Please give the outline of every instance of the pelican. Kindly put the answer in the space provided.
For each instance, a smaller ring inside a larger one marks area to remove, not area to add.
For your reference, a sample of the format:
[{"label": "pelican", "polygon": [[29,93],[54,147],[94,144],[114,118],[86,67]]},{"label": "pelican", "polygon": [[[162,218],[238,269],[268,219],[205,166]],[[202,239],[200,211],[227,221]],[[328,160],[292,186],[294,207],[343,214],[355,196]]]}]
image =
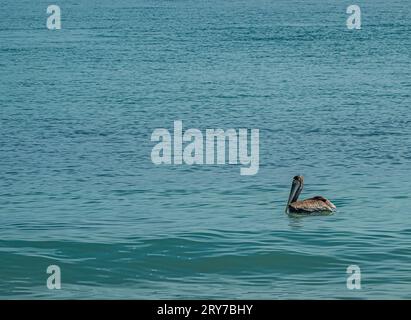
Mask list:
[{"label": "pelican", "polygon": [[304,180],[303,176],[294,176],[293,180],[290,193],[285,212],[288,213],[311,214],[316,213],[328,213],[336,211],[336,206],[327,199],[321,196],[316,196],[312,198],[307,199],[298,201],[297,200],[303,188]]}]

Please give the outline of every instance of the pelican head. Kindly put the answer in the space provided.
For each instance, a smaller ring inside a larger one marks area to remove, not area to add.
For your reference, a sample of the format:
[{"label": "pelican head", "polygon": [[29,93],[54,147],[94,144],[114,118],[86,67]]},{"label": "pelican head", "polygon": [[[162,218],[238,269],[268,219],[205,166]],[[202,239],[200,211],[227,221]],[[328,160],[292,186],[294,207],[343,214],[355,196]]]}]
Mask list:
[{"label": "pelican head", "polygon": [[286,212],[288,211],[289,205],[297,200],[303,188],[304,181],[304,177],[300,175],[296,176],[294,176],[290,192],[287,204],[285,211]]}]

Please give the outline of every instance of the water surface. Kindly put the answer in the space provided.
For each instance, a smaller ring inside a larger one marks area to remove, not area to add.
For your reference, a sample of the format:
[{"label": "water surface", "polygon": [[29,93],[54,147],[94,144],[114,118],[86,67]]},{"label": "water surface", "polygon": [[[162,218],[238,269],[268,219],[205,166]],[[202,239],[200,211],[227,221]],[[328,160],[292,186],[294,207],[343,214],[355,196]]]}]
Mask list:
[{"label": "water surface", "polygon": [[[359,0],[363,15],[362,30],[350,31],[345,26],[347,1],[239,1],[131,1],[98,1],[70,0],[61,2],[62,31],[46,30],[47,1],[3,1],[0,23],[0,298],[241,298],[264,299],[411,298],[411,239],[410,200],[411,138],[410,92],[411,10],[408,1]],[[260,170],[256,176],[241,176],[239,166],[154,166],[150,160],[151,134],[155,128],[172,128],[174,120],[183,120],[184,128],[258,128],[260,132]],[[324,195],[340,209],[335,215],[292,219],[283,213],[293,175],[304,174],[306,185],[301,197]],[[362,268],[362,290],[351,291],[346,288],[346,268],[353,263]],[[55,263],[62,269],[62,290],[48,290],[46,268]]]}]

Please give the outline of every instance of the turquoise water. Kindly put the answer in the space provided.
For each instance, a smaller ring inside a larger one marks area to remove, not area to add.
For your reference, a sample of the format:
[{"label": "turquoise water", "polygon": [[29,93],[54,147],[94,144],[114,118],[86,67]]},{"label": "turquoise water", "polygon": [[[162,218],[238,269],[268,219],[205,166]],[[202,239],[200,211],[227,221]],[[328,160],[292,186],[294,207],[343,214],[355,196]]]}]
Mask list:
[{"label": "turquoise water", "polygon": [[[193,1],[94,1],[76,0],[60,1],[63,30],[51,31],[46,28],[46,9],[50,2],[1,0],[0,23],[0,298],[241,298],[264,299],[411,298],[411,178],[411,96],[411,8],[408,0],[355,2],[362,8],[362,30],[349,31],[345,24],[348,1]],[[154,166],[150,160],[151,134],[155,128],[172,128],[174,120],[183,120],[184,128],[258,128],[260,132],[260,170],[256,176],[241,176],[239,165],[177,166]],[[301,197],[324,195],[339,208],[335,215],[300,218],[287,217],[284,212],[292,177],[303,173],[306,185]],[[346,268],[353,263],[361,268],[362,290],[346,289]],[[54,264],[61,268],[62,290],[47,290],[47,266]]]}]

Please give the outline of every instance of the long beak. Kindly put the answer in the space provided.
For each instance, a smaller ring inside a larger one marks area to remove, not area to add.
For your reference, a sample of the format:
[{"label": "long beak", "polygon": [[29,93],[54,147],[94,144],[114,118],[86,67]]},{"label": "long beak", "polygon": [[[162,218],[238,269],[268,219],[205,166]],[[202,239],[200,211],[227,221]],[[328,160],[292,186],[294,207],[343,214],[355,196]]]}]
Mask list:
[{"label": "long beak", "polygon": [[288,200],[287,205],[285,210],[286,212],[288,211],[288,207],[294,198],[300,186],[300,182],[298,180],[294,180],[292,184]]}]

